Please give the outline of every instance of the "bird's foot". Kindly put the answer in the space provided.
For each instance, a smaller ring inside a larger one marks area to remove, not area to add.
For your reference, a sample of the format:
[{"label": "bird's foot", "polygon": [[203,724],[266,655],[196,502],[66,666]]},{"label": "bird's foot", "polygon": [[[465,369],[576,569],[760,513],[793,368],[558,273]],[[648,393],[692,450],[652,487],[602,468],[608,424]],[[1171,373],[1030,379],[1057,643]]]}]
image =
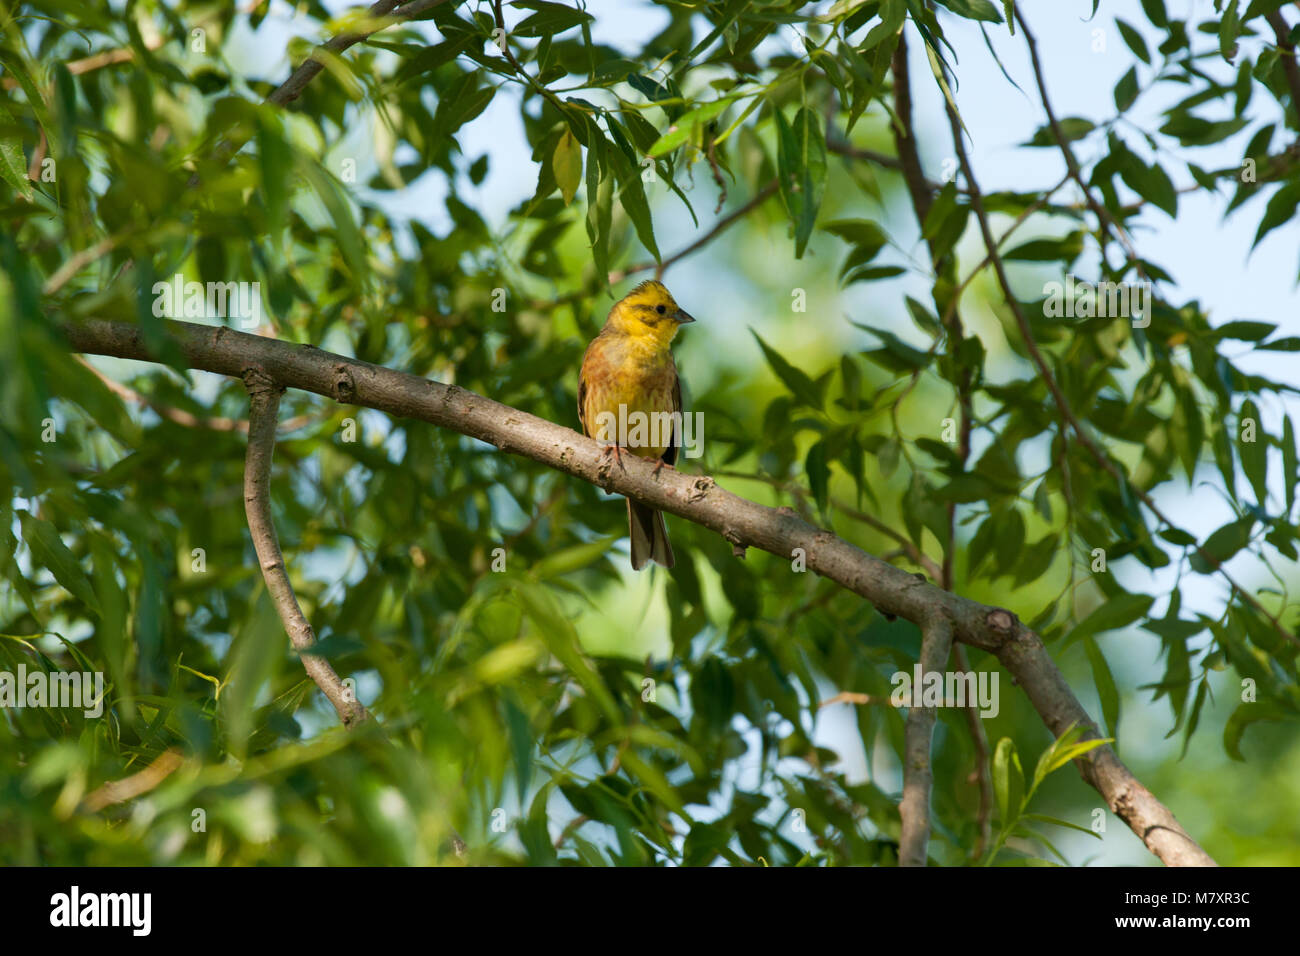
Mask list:
[{"label": "bird's foot", "polygon": [[614,444],[609,444],[604,447],[602,454],[605,456],[612,456],[620,468],[626,471],[625,465],[623,464],[621,456],[621,446]]}]

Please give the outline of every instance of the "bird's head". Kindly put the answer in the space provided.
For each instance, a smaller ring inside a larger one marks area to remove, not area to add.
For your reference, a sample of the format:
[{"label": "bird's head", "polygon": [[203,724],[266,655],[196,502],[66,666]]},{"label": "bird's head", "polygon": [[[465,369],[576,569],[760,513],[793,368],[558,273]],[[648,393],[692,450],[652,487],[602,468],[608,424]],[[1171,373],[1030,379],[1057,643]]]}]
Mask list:
[{"label": "bird's head", "polygon": [[680,325],[695,321],[693,317],[678,306],[668,289],[660,281],[648,280],[639,284],[611,309],[607,324],[622,333],[640,337],[649,337],[665,345],[671,341]]}]

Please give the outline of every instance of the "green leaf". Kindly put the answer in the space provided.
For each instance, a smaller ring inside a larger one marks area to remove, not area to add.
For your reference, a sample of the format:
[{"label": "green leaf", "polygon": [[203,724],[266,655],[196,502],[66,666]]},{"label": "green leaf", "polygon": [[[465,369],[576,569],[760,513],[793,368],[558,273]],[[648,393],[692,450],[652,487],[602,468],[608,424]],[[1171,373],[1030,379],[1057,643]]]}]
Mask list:
[{"label": "green leaf", "polygon": [[1083,826],[1046,815],[1035,813],[1027,813],[1023,815],[1024,819],[1072,829],[1090,836],[1098,840],[1103,840],[1102,835],[1087,827]]},{"label": "green leaf", "polygon": [[394,83],[401,84],[407,82],[415,77],[435,70],[454,59],[467,47],[473,38],[471,34],[466,33],[422,50],[405,60],[402,66],[394,76]]},{"label": "green leaf", "polygon": [[1241,341],[1258,341],[1268,337],[1277,329],[1276,325],[1268,322],[1249,320],[1233,320],[1213,330],[1217,339],[1229,338]]},{"label": "green leaf", "polygon": [[[1163,28],[1168,25],[1168,17],[1164,5],[1164,0],[1141,0],[1141,5],[1146,16],[1153,26]],[[1094,4],[1094,13],[1097,7]]]},{"label": "green leaf", "polygon": [[602,285],[607,281],[608,270],[609,242],[612,219],[612,207],[614,176],[604,158],[605,144],[603,137],[592,138],[592,146],[588,150],[586,166],[586,194],[588,206],[585,224],[598,279]]},{"label": "green leaf", "polygon": [[799,401],[810,407],[820,409],[822,405],[822,396],[819,389],[806,373],[787,362],[781,355],[767,345],[759,335],[751,329],[751,333],[758,343],[769,365],[778,378]]},{"label": "green leaf", "polygon": [[353,281],[362,282],[368,272],[367,248],[346,197],[338,182],[315,160],[305,159],[301,164],[301,171],[327,210],[335,226],[335,237],[343,258],[351,269]]},{"label": "green leaf", "polygon": [[22,88],[27,99],[27,104],[32,110],[38,123],[45,133],[50,145],[50,156],[61,160],[65,153],[60,126],[55,124],[46,101],[32,75],[32,69],[26,58],[0,46],[0,65],[9,76],[15,79]]},{"label": "green leaf", "polygon": [[566,128],[552,155],[552,168],[556,182],[559,187],[566,207],[571,203],[577,192],[582,176],[582,149],[576,138],[570,130]]},{"label": "green leaf", "polygon": [[1198,552],[1193,553],[1190,557],[1190,566],[1200,574],[1212,574],[1221,563],[1229,559],[1248,544],[1255,521],[1254,517],[1248,515],[1224,525],[1211,534]]},{"label": "green leaf", "polygon": [[[1253,489],[1257,503],[1261,508],[1265,505],[1267,494],[1267,458],[1268,436],[1264,431],[1258,407],[1253,400],[1248,399],[1243,403],[1238,418],[1238,435],[1242,468]],[[1253,422],[1252,442],[1245,440],[1247,422]]]},{"label": "green leaf", "polygon": [[818,113],[806,107],[799,110],[792,125],[787,124],[780,109],[774,111],[778,128],[778,169],[782,196],[794,226],[796,258],[801,258],[813,229],[824,191],[827,168],[823,121]]},{"label": "green leaf", "polygon": [[90,580],[71,551],[62,541],[56,528],[50,523],[27,512],[19,512],[23,538],[30,548],[34,561],[51,572],[57,582],[98,615],[100,607]]},{"label": "green leaf", "polygon": [[[1002,24],[1003,20],[1001,15],[989,0],[937,0],[940,4],[964,18]],[[1007,20],[1011,18],[1010,12]]]},{"label": "green leaf", "polygon": [[595,18],[585,12],[559,3],[543,2],[535,2],[528,5],[537,12],[522,20],[510,33],[512,36],[524,38],[551,37],[583,24],[594,22]]},{"label": "green leaf", "polygon": [[653,157],[659,157],[674,150],[690,139],[698,126],[708,123],[723,112],[734,101],[730,99],[720,99],[696,107],[679,117],[664,134],[657,139],[646,153]]},{"label": "green leaf", "polygon": [[998,741],[993,758],[992,771],[995,795],[1003,828],[1007,829],[1021,815],[1024,791],[1024,778],[1020,760],[1013,741],[1009,738],[1003,737]]},{"label": "green leaf", "polygon": [[1219,48],[1222,58],[1230,63],[1234,60],[1237,53],[1237,39],[1241,31],[1241,24],[1238,14],[1239,0],[1230,0],[1227,7],[1222,16],[1219,27]]},{"label": "green leaf", "polygon": [[617,704],[597,672],[581,651],[577,634],[571,621],[561,610],[548,587],[534,582],[516,582],[515,590],[527,615],[536,625],[536,632],[548,649],[568,670],[592,698],[609,721],[621,726],[622,717]]},{"label": "green leaf", "polygon": [[1120,703],[1113,675],[1104,656],[1094,638],[1090,636],[1084,639],[1084,648],[1098,693],[1105,723],[1109,736],[1117,737]]},{"label": "green leaf", "polygon": [[[20,137],[15,132],[20,128],[4,106],[0,104],[0,177],[25,199],[30,202],[33,197],[31,184],[27,177],[27,168]],[[7,133],[4,127],[13,127],[15,133]]]},{"label": "green leaf", "polygon": [[1140,60],[1149,66],[1151,59],[1147,46],[1141,35],[1137,30],[1121,19],[1116,18],[1115,22],[1125,43]]},{"label": "green leaf", "polygon": [[1285,491],[1286,512],[1289,516],[1294,507],[1298,482],[1300,484],[1300,463],[1298,463],[1296,437],[1290,416],[1284,416],[1282,442],[1282,480]]},{"label": "green leaf", "polygon": [[1239,703],[1225,723],[1223,740],[1225,751],[1231,759],[1244,762],[1245,758],[1240,749],[1241,740],[1247,728],[1254,723],[1264,721],[1280,721],[1294,718],[1294,714],[1286,712],[1269,700]]},{"label": "green leaf", "polygon": [[805,461],[805,472],[807,476],[810,490],[819,509],[824,509],[826,504],[829,478],[829,468],[827,462],[826,444],[824,440],[816,443],[809,449]]},{"label": "green leaf", "polygon": [[1063,646],[1069,646],[1074,642],[1100,633],[1125,627],[1146,616],[1154,600],[1153,596],[1123,592],[1116,596],[1110,597],[1095,609],[1066,635]]},{"label": "green leaf", "polygon": [[622,535],[614,534],[549,553],[532,566],[532,573],[540,580],[563,575],[586,567],[606,555],[610,546]]},{"label": "green leaf", "polygon": [[653,231],[651,212],[641,176],[641,169],[619,149],[608,149],[606,155],[610,157],[615,166],[620,184],[618,194],[620,204],[632,223],[639,239],[656,261],[661,258]]},{"label": "green leaf", "polygon": [[459,76],[440,92],[429,135],[430,139],[436,141],[453,135],[465,124],[482,113],[495,95],[496,88],[491,86],[479,88],[477,74],[468,72]]},{"label": "green leaf", "polygon": [[1044,751],[1037,763],[1031,790],[1036,790],[1045,778],[1053,772],[1094,749],[1112,743],[1110,739],[1096,738],[1081,740],[1083,727],[1072,725]]},{"label": "green leaf", "polygon": [[1123,76],[1114,89],[1113,97],[1117,110],[1122,113],[1128,110],[1136,100],[1139,92],[1136,67],[1132,67]]},{"label": "green leaf", "polygon": [[880,226],[871,220],[858,219],[854,220],[834,220],[823,225],[823,230],[841,238],[855,247],[869,251],[862,261],[868,261],[888,243],[889,237]]},{"label": "green leaf", "polygon": [[1060,238],[1030,240],[1005,253],[1002,257],[1006,260],[1029,261],[1061,261],[1067,263],[1073,262],[1082,253],[1084,246],[1084,232],[1077,231]]},{"label": "green leaf", "polygon": [[1252,246],[1252,251],[1269,232],[1292,219],[1300,202],[1300,181],[1285,184],[1271,196],[1257,230]]},{"label": "green leaf", "polygon": [[[1059,120],[1058,125],[1067,143],[1084,138],[1096,128],[1095,123],[1088,119],[1076,117],[1067,117]],[[1046,148],[1059,148],[1056,136],[1050,125],[1045,125],[1036,130],[1031,139],[1022,145],[1027,147]]]}]

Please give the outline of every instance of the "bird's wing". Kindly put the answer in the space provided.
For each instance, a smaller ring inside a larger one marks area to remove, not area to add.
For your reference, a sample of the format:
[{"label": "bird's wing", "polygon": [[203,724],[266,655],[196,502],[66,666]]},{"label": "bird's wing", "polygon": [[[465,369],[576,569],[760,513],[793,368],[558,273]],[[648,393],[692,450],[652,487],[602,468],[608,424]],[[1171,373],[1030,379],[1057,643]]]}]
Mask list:
[{"label": "bird's wing", "polygon": [[[680,420],[674,420],[672,439],[660,458],[667,464],[675,467],[682,441],[681,426]],[[674,362],[670,356],[670,366],[672,378],[672,411],[681,413],[683,404],[680,377]]]},{"label": "bird's wing", "polygon": [[587,356],[590,352],[590,346],[586,355],[585,353],[580,373],[577,395],[577,408],[578,416],[584,434],[590,436],[585,418],[585,404],[588,387],[586,372],[586,362]]}]

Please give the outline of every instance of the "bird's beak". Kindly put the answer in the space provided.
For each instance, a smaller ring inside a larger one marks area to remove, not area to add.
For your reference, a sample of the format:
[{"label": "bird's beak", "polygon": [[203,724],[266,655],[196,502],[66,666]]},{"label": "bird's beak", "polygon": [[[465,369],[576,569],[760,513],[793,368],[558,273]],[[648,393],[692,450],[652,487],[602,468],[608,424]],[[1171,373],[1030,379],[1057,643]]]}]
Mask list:
[{"label": "bird's beak", "polygon": [[679,308],[673,315],[674,320],[679,324],[683,324],[695,322],[695,318],[684,310]]}]

